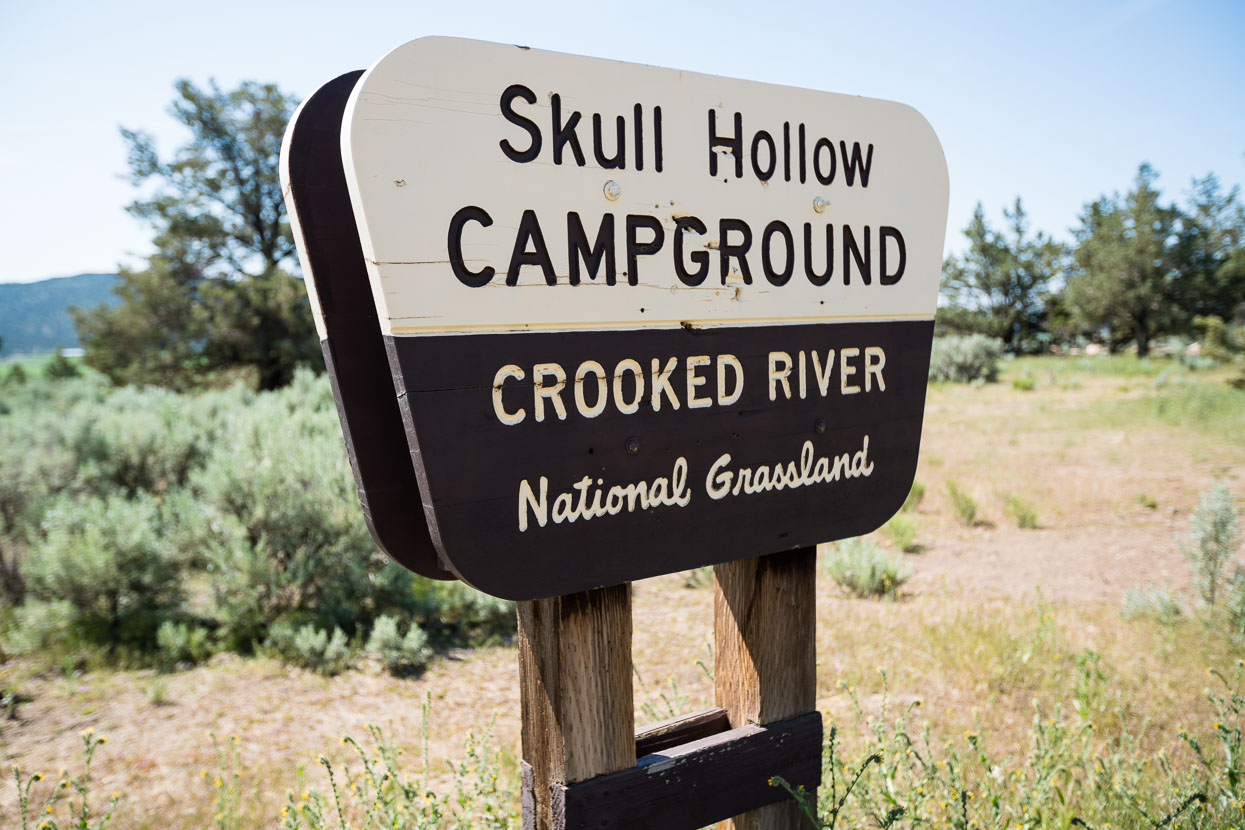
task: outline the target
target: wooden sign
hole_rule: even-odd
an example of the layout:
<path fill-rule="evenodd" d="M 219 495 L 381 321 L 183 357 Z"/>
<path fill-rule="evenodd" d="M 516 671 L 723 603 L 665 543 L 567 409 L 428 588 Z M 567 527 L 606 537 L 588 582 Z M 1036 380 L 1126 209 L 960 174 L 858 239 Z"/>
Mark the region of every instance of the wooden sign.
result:
<path fill-rule="evenodd" d="M 397 464 L 409 448 L 430 540 L 451 572 L 487 593 L 514 599 L 542 598 L 873 531 L 901 506 L 917 460 L 948 200 L 946 163 L 931 127 L 916 111 L 900 104 L 456 39 L 427 37 L 396 49 L 367 71 L 351 92 L 340 133 L 345 175 L 407 442 L 388 451 Z"/>
<path fill-rule="evenodd" d="M 442 566 L 425 526 L 417 480 L 405 446 L 405 430 L 391 380 L 385 348 L 350 203 L 340 153 L 340 131 L 346 101 L 363 71 L 357 70 L 332 79 L 301 104 L 287 128 L 280 161 L 280 175 L 324 358 L 334 393 L 347 450 L 366 524 L 378 546 L 406 568 L 433 579 L 454 579 Z"/>

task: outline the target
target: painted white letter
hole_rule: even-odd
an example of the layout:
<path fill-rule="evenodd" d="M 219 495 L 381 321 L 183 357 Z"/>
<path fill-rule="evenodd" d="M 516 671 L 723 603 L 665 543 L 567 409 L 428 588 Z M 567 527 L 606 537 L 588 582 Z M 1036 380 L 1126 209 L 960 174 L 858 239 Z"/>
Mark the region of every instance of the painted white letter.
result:
<path fill-rule="evenodd" d="M 744 377 L 741 362 L 732 354 L 719 354 L 717 358 L 717 403 L 722 406 L 728 406 L 738 401 L 742 394 L 744 382 Z M 735 378 L 735 387 L 729 394 L 725 392 L 726 386 L 726 367 L 732 368 Z"/>
<path fill-rule="evenodd" d="M 617 408 L 624 414 L 633 414 L 638 411 L 640 401 L 644 398 L 645 381 L 640 364 L 633 359 L 628 359 L 621 360 L 615 367 L 613 377 L 613 394 Z M 622 377 L 625 370 L 634 374 L 636 384 L 635 397 L 629 403 L 624 397 L 622 391 Z"/>
<path fill-rule="evenodd" d="M 540 495 L 538 500 L 534 495 L 531 487 L 526 479 L 522 480 L 519 487 L 518 524 L 520 532 L 525 532 L 528 526 L 527 512 L 530 507 L 538 523 L 542 528 L 547 523 L 548 513 L 547 497 L 548 487 L 548 477 L 540 476 Z"/>
<path fill-rule="evenodd" d="M 812 356 L 815 373 L 821 396 L 826 397 L 828 393 L 830 379 L 833 369 L 835 353 L 835 349 L 828 349 L 824 372 L 821 363 L 819 355 L 816 351 L 812 351 Z"/>
<path fill-rule="evenodd" d="M 581 415 L 590 418 L 596 417 L 602 413 L 607 403 L 607 385 L 605 379 L 605 370 L 601 364 L 592 360 L 587 360 L 580 364 L 575 374 L 574 395 L 577 408 Z M 587 406 L 584 395 L 585 379 L 588 374 L 594 375 L 597 379 L 597 394 L 596 402 L 592 407 Z"/>
<path fill-rule="evenodd" d="M 884 350 L 880 347 L 866 347 L 865 352 L 865 392 L 871 391 L 873 375 L 876 376 L 879 391 L 885 391 L 886 387 L 882 373 L 886 360 Z"/>
<path fill-rule="evenodd" d="M 849 358 L 854 358 L 860 354 L 860 349 L 853 347 L 841 349 L 839 366 L 840 370 L 840 383 L 841 393 L 845 395 L 858 393 L 862 390 L 859 385 L 849 384 L 848 381 L 849 376 L 854 375 L 857 371 L 857 367 L 848 364 Z"/>
<path fill-rule="evenodd" d="M 565 370 L 558 364 L 554 363 L 536 364 L 533 368 L 534 391 L 535 395 L 534 404 L 535 420 L 539 422 L 544 420 L 544 402 L 546 398 L 552 402 L 557 415 L 560 420 L 565 420 L 568 414 L 559 394 L 565 388 L 566 377 Z M 547 375 L 552 376 L 555 380 L 554 385 L 546 386 L 543 379 Z"/>
<path fill-rule="evenodd" d="M 708 397 L 696 397 L 696 388 L 707 383 L 707 378 L 699 377 L 696 373 L 696 369 L 701 366 L 707 366 L 710 362 L 710 356 L 691 356 L 686 359 L 686 395 L 688 408 L 704 408 L 712 406 L 712 399 Z"/>
<path fill-rule="evenodd" d="M 788 378 L 792 368 L 792 362 L 789 354 L 782 351 L 769 352 L 769 399 L 774 402 L 777 398 L 777 382 L 781 382 L 786 399 L 791 399 L 791 390 Z M 777 368 L 781 362 L 782 368 Z"/>
<path fill-rule="evenodd" d="M 677 364 L 677 357 L 671 357 L 662 369 L 660 359 L 654 357 L 651 362 L 652 386 L 652 406 L 654 411 L 660 411 L 663 392 L 669 399 L 674 410 L 680 409 L 680 403 L 671 386 L 669 379 Z"/>
<path fill-rule="evenodd" d="M 521 407 L 514 413 L 510 413 L 505 410 L 502 399 L 502 385 L 507 378 L 514 378 L 521 381 L 525 376 L 524 371 L 516 365 L 510 364 L 500 368 L 495 375 L 492 391 L 492 399 L 495 413 L 499 421 L 505 425 L 516 425 L 524 420 L 527 412 Z"/>

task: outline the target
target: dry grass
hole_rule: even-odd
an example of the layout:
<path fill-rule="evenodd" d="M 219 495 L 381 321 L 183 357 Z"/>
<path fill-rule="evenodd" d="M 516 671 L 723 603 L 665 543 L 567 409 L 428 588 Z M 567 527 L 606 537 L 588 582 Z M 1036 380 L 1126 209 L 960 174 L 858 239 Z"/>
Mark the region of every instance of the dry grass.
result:
<path fill-rule="evenodd" d="M 917 512 L 919 553 L 904 555 L 917 572 L 901 602 L 847 600 L 824 578 L 818 586 L 818 706 L 852 736 L 858 725 L 839 681 L 857 686 L 867 713 L 880 710 L 883 668 L 893 700 L 921 699 L 936 736 L 982 732 L 1000 754 L 1024 755 L 1035 698 L 1047 707 L 1077 701 L 1101 714 L 1104 733 L 1121 723 L 1134 730 L 1149 718 L 1148 745 L 1176 748 L 1175 731 L 1207 722 L 1205 670 L 1230 667 L 1240 648 L 1194 619 L 1169 627 L 1121 620 L 1119 606 L 1124 590 L 1142 582 L 1166 582 L 1181 593 L 1188 590 L 1187 568 L 1171 539 L 1212 477 L 1225 476 L 1236 494 L 1245 493 L 1245 448 L 1229 440 L 1142 418 L 1122 426 L 1118 416 L 1098 424 L 1094 411 L 1121 398 L 1149 395 L 1150 378 L 1043 369 L 1026 367 L 1038 381 L 1035 391 L 1015 391 L 1007 381 L 984 387 L 936 387 L 930 391 L 919 478 L 928 493 Z M 214 755 L 205 731 L 238 735 L 242 745 L 243 826 L 272 825 L 301 765 L 317 781 L 313 758 L 322 751 L 338 762 L 351 756 L 338 740 L 345 734 L 361 736 L 367 723 L 388 725 L 409 758 L 419 756 L 421 700 L 432 695 L 431 754 L 435 762 L 459 756 L 462 738 L 497 713 L 496 738 L 512 760 L 518 753 L 517 665 L 513 648 L 499 646 L 440 658 L 419 678 L 399 680 L 369 669 L 327 679 L 261 659 L 218 658 L 213 664 L 166 677 L 164 704 L 149 702 L 150 671 L 92 672 L 72 678 L 29 662 L 2 667 L 0 678 L 26 695 L 17 720 L 0 722 L 0 749 L 8 762 L 51 773 L 78 764 L 79 731 L 90 726 L 112 738 L 96 758 L 100 792 L 122 791 L 119 827 L 199 828 L 212 823 Z M 685 588 L 682 574 L 635 585 L 635 691 L 638 723 L 645 702 L 689 710 L 712 702 L 712 685 L 696 661 L 708 661 L 712 630 L 712 590 Z M 980 503 L 981 523 L 967 528 L 957 522 L 944 496 L 946 479 L 958 480 Z M 1039 530 L 1019 530 L 1002 512 L 1008 493 L 1035 504 L 1042 521 Z M 12 787 L 0 789 L 0 826 L 12 826 Z M 1097 664 L 1103 679 L 1084 683 L 1086 664 Z M 1140 492 L 1158 501 L 1155 511 L 1137 503 Z"/>

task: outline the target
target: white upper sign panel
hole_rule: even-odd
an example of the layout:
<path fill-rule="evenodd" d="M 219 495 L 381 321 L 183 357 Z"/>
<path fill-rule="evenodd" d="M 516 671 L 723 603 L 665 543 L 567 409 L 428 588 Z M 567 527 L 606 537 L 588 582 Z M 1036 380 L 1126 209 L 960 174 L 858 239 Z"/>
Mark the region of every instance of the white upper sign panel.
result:
<path fill-rule="evenodd" d="M 371 68 L 356 87 L 343 122 L 342 149 L 352 200 L 384 332 L 393 335 L 928 319 L 935 314 L 948 200 L 948 175 L 940 144 L 923 116 L 903 104 L 436 36 L 401 45 Z"/>

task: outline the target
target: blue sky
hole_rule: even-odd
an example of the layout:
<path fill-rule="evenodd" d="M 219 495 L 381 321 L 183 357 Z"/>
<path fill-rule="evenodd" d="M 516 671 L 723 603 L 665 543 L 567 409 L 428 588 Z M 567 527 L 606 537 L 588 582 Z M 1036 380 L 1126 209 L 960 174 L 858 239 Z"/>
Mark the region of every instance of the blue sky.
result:
<path fill-rule="evenodd" d="M 1022 195 L 1035 227 L 1064 239 L 1084 204 L 1102 193 L 1127 189 L 1140 161 L 1150 161 L 1161 173 L 1160 185 L 1170 197 L 1183 197 L 1191 177 L 1214 171 L 1226 185 L 1245 183 L 1245 2 L 1106 0 L 1102 2 L 725 2 L 435 2 L 213 2 L 20 3 L 0 2 L 0 281 L 29 280 L 137 264 L 149 250 L 150 231 L 123 211 L 133 192 L 123 177 L 125 156 L 118 125 L 150 130 L 167 153 L 185 137 L 166 113 L 177 77 L 230 86 L 245 78 L 274 82 L 301 96 L 343 71 L 366 66 L 400 43 L 427 34 L 453 35 L 900 101 L 917 107 L 934 126 L 947 154 L 951 180 L 948 252 L 961 250 L 963 227 L 979 199 L 997 225 L 1003 206 Z"/>

